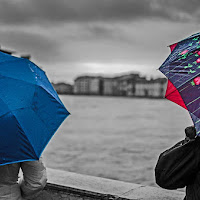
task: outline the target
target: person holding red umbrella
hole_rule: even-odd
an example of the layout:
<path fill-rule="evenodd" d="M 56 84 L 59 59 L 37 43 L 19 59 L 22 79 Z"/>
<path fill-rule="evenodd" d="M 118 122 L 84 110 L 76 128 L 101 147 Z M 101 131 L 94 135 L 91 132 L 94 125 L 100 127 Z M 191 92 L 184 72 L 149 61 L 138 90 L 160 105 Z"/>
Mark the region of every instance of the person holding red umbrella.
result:
<path fill-rule="evenodd" d="M 187 110 L 193 122 L 193 126 L 187 127 L 185 130 L 186 138 L 167 150 L 160 154 L 158 161 L 155 168 L 155 173 L 156 183 L 161 187 L 167 189 L 174 189 L 186 187 L 186 193 L 185 200 L 200 200 L 200 33 L 196 33 L 177 43 L 170 45 L 171 53 L 159 69 L 168 79 L 168 83 L 165 97 L 169 100 L 177 104 Z"/>
<path fill-rule="evenodd" d="M 190 126 L 185 129 L 186 138 L 175 145 L 169 149 L 160 154 L 158 161 L 155 168 L 155 176 L 156 182 L 160 187 L 171 190 L 182 188 L 186 187 L 186 195 L 184 200 L 200 200 L 200 137 L 196 136 L 196 130 L 194 126 Z"/>

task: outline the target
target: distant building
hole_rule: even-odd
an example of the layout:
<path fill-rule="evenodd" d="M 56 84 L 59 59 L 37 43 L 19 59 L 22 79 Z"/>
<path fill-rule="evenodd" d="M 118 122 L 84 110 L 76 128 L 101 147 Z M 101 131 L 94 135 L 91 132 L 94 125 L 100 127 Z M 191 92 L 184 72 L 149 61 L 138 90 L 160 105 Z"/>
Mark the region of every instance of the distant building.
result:
<path fill-rule="evenodd" d="M 135 96 L 140 97 L 144 97 L 148 95 L 147 87 L 148 83 L 147 80 L 138 80 L 136 84 L 135 85 Z"/>
<path fill-rule="evenodd" d="M 75 79 L 74 86 L 74 94 L 89 95 L 95 95 L 116 96 L 124 96 L 141 97 L 145 97 L 160 98 L 164 97 L 166 85 L 166 79 L 164 78 L 160 78 L 156 79 L 146 80 L 146 77 L 140 77 L 139 74 L 135 73 L 136 74 L 130 74 L 112 78 L 107 78 L 96 76 L 81 76 Z"/>
<path fill-rule="evenodd" d="M 100 77 L 93 77 L 90 79 L 89 88 L 89 94 L 96 95 L 102 95 L 102 78 Z"/>
<path fill-rule="evenodd" d="M 81 76 L 81 77 L 76 78 L 74 82 L 74 94 L 89 94 L 89 77 L 85 76 Z"/>
<path fill-rule="evenodd" d="M 166 79 L 164 78 L 157 78 L 159 79 L 146 80 L 142 80 L 142 79 L 137 81 L 135 87 L 135 96 L 142 97 L 149 97 L 160 98 L 164 97 L 166 85 Z"/>
<path fill-rule="evenodd" d="M 74 84 L 74 94 L 78 94 L 93 95 L 101 95 L 102 93 L 102 77 L 88 76 L 81 76 L 77 78 L 76 77 Z"/>
<path fill-rule="evenodd" d="M 117 78 L 103 78 L 103 95 L 110 96 L 115 96 L 119 95 L 118 85 L 118 81 Z"/>
<path fill-rule="evenodd" d="M 73 89 L 72 85 L 64 83 L 60 82 L 62 83 L 53 84 L 55 83 L 52 84 L 54 88 L 57 92 L 59 94 L 72 94 L 73 93 Z"/>
<path fill-rule="evenodd" d="M 154 80 L 154 90 L 156 90 L 156 93 L 155 91 L 154 96 L 160 97 L 164 97 L 165 95 L 167 84 L 167 79 L 165 78 L 158 78 Z"/>
<path fill-rule="evenodd" d="M 138 73 L 134 74 L 124 75 L 117 78 L 118 82 L 118 88 L 120 97 L 121 96 L 134 96 L 135 92 L 135 85 L 138 79 L 139 81 L 140 77 Z"/>

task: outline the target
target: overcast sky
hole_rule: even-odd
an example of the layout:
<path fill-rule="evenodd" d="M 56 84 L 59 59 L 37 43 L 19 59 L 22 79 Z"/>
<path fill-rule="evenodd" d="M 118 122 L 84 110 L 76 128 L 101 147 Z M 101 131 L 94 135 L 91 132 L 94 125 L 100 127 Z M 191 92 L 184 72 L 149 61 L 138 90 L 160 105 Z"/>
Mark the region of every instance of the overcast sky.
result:
<path fill-rule="evenodd" d="M 163 75 L 157 70 L 164 61 L 170 52 L 168 45 L 176 42 L 190 35 L 200 31 L 200 4 L 199 0 L 0 0 L 0 44 L 3 49 L 14 50 L 21 54 L 31 54 L 31 60 L 45 70 L 50 80 L 56 82 L 63 81 L 73 83 L 74 78 L 83 74 L 100 74 L 110 76 L 115 74 L 126 73 L 137 71 L 145 75 L 157 77 Z"/>

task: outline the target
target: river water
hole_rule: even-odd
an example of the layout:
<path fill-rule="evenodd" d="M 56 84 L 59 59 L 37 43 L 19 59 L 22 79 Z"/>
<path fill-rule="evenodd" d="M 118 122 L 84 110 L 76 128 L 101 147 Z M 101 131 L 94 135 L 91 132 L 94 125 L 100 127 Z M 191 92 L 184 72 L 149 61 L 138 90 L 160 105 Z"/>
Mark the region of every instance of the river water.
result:
<path fill-rule="evenodd" d="M 184 131 L 185 127 L 193 123 L 187 111 L 179 106 L 167 100 L 161 99 L 141 99 L 133 98 L 111 97 L 61 95 L 61 99 L 71 114 L 60 127 L 46 148 L 43 154 L 44 160 L 47 167 L 85 174 L 141 184 L 155 186 L 154 170 L 157 159 L 160 153 L 180 140 L 184 138 Z"/>

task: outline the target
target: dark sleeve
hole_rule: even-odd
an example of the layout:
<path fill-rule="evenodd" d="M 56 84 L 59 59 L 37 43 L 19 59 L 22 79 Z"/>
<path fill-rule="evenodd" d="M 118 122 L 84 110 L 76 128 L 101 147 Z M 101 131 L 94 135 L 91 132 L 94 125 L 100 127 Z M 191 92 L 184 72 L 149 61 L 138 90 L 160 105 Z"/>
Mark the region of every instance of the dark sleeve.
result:
<path fill-rule="evenodd" d="M 199 170 L 200 156 L 200 144 L 199 139 L 197 140 L 190 141 L 182 145 L 182 141 L 178 143 L 171 148 L 167 150 L 160 154 L 160 155 L 155 168 L 155 175 L 156 183 L 161 187 L 167 189 L 173 189 L 182 188 L 189 184 L 193 181 L 196 174 Z"/>

